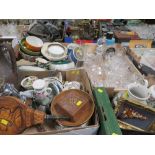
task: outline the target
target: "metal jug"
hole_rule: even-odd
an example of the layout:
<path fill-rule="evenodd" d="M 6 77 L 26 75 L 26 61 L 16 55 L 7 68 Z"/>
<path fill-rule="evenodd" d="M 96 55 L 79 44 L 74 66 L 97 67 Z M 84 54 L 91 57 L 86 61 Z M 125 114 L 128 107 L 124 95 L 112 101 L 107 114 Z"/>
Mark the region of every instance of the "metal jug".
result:
<path fill-rule="evenodd" d="M 12 47 L 10 46 L 12 45 L 6 44 L 0 44 L 0 77 L 2 80 L 3 78 L 5 82 L 10 83 L 15 85 L 16 88 L 17 86 L 17 73 L 16 60 L 14 51 Z"/>

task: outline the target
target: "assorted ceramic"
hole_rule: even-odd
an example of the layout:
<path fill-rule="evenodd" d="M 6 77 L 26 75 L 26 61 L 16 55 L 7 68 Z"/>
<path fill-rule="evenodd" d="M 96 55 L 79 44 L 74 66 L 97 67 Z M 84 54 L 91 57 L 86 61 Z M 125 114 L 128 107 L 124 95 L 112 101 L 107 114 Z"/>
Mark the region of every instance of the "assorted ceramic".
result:
<path fill-rule="evenodd" d="M 19 66 L 18 69 L 22 71 L 46 71 L 47 69 L 34 66 Z"/>
<path fill-rule="evenodd" d="M 32 85 L 34 81 L 38 79 L 36 76 L 31 76 L 24 78 L 21 82 L 21 86 L 26 89 L 29 90 L 33 89 Z"/>
<path fill-rule="evenodd" d="M 31 50 L 28 49 L 25 44 L 25 38 L 23 38 L 19 43 L 20 49 L 22 52 L 28 55 L 33 56 L 40 56 L 41 54 L 40 50 L 39 52 L 35 52 Z"/>
<path fill-rule="evenodd" d="M 51 88 L 46 86 L 46 84 L 45 80 L 41 79 L 37 79 L 39 80 L 34 81 L 32 85 L 32 86 L 34 90 L 34 97 L 36 102 L 40 105 L 41 105 L 45 106 L 50 104 L 52 100 L 53 97 L 52 90 Z"/>
<path fill-rule="evenodd" d="M 61 44 L 56 42 L 52 42 L 54 43 L 44 43 L 44 44 L 41 50 L 42 55 L 46 58 L 51 61 L 56 61 L 63 60 L 67 58 L 67 48 Z"/>
<path fill-rule="evenodd" d="M 43 45 L 43 41 L 39 38 L 35 36 L 28 36 L 27 38 L 26 36 L 25 44 L 27 48 L 35 52 L 36 52 L 40 51 Z"/>
<path fill-rule="evenodd" d="M 46 82 L 46 86 L 50 87 L 51 88 L 52 88 L 54 96 L 55 95 L 56 95 L 60 93 L 63 89 L 63 85 L 61 81 L 56 77 L 50 77 L 42 79 Z"/>

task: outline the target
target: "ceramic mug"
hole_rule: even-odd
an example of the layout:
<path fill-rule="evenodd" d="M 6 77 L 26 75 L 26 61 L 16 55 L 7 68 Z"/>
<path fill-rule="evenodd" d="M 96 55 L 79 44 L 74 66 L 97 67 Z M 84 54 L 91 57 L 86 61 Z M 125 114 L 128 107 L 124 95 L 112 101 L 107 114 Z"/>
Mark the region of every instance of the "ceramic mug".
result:
<path fill-rule="evenodd" d="M 49 87 L 46 87 L 46 85 L 45 80 L 39 79 L 35 81 L 34 80 L 32 87 L 33 85 L 34 93 L 34 97 L 36 101 L 39 105 L 43 105 L 44 106 L 49 105 L 51 101 L 53 96 L 52 91 L 53 90 Z"/>
<path fill-rule="evenodd" d="M 128 88 L 128 92 L 129 98 L 136 100 L 140 102 L 144 102 L 142 103 L 147 104 L 147 102 L 146 102 L 150 97 L 149 89 L 148 89 L 146 85 L 136 84 L 138 83 L 133 83 L 129 85 Z"/>

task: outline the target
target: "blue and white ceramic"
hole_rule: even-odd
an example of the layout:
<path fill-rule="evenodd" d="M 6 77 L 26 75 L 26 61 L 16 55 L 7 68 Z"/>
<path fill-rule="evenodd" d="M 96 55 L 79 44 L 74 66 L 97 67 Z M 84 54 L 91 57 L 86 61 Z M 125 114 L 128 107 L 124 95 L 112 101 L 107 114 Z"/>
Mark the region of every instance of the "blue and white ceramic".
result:
<path fill-rule="evenodd" d="M 76 65 L 78 61 L 83 61 L 84 57 L 84 52 L 82 48 L 81 47 L 77 47 L 75 48 L 73 49 L 75 50 L 70 51 L 69 56 L 68 54 L 69 59 L 75 63 Z"/>

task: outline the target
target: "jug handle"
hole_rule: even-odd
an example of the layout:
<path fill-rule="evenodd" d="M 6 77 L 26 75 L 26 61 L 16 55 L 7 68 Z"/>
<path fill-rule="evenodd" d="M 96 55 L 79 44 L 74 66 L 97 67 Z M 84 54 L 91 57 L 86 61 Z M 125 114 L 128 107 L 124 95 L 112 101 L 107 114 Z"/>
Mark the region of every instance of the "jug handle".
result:
<path fill-rule="evenodd" d="M 7 44 L 2 44 L 1 47 L 2 49 L 2 47 L 7 49 L 9 53 L 12 65 L 12 68 L 13 72 L 17 74 L 17 68 L 16 63 L 16 59 L 14 51 L 11 45 Z"/>

